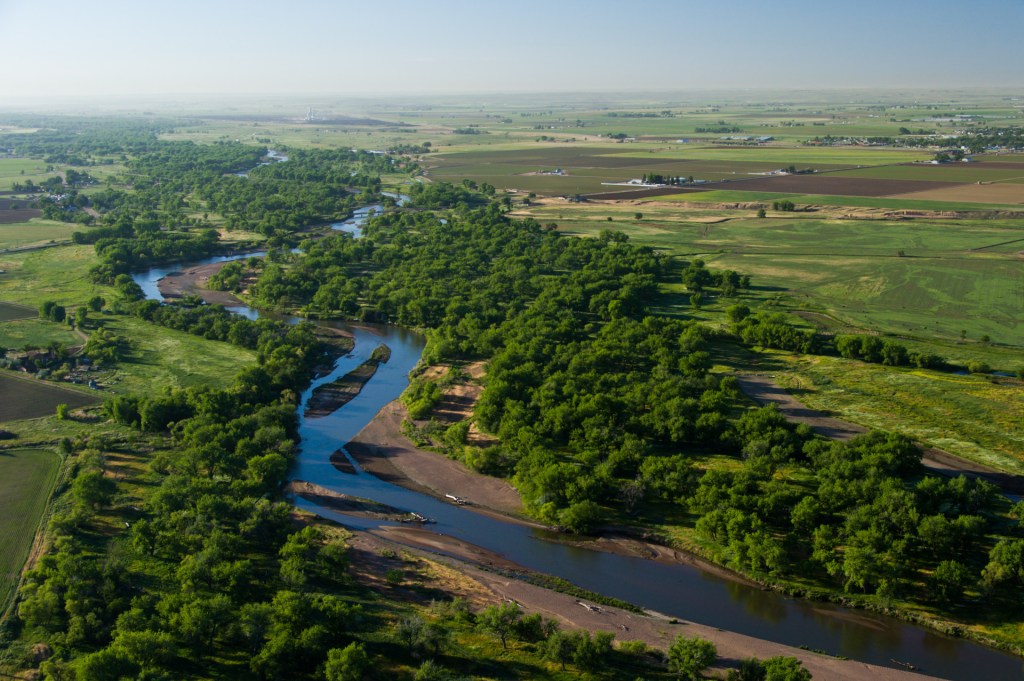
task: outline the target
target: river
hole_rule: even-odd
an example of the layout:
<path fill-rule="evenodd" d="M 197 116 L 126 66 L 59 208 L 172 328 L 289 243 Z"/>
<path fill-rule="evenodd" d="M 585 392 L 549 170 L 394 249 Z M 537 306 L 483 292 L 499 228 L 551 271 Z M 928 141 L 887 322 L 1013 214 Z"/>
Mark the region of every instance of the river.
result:
<path fill-rule="evenodd" d="M 1024 660 L 1001 652 L 875 614 L 798 600 L 709 574 L 691 566 L 667 564 L 569 546 L 553 541 L 549 533 L 492 518 L 382 481 L 358 469 L 356 475 L 339 472 L 330 462 L 331 454 L 353 438 L 385 405 L 397 398 L 408 383 L 408 375 L 423 351 L 423 339 L 417 334 L 397 327 L 323 322 L 351 333 L 356 341 L 352 353 L 338 360 L 331 373 L 318 379 L 304 392 L 299 410 L 301 449 L 291 477 L 419 513 L 438 521 L 428 529 L 489 549 L 524 567 L 567 579 L 578 586 L 669 615 L 775 642 L 804 647 L 892 668 L 895 660 L 912 664 L 925 674 L 955 680 L 1024 678 Z M 356 398 L 329 416 L 313 419 L 303 417 L 305 403 L 316 386 L 335 380 L 358 366 L 383 341 L 393 350 L 389 361 L 382 365 Z M 297 498 L 296 505 L 354 528 L 368 529 L 390 523 L 346 516 Z M 162 300 L 155 283 L 172 270 L 155 268 L 133 276 L 150 298 Z M 179 265 L 176 269 L 253 256 L 246 253 Z M 346 224 L 349 232 L 360 227 L 368 208 Z M 236 311 L 256 318 L 257 311 L 240 306 Z"/>

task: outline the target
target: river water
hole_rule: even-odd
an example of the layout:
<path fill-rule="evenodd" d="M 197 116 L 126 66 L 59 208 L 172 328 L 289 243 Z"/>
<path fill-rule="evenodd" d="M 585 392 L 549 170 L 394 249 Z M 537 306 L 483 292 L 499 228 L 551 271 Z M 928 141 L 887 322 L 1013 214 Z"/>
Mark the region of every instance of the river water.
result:
<path fill-rule="evenodd" d="M 548 533 L 485 516 L 382 481 L 358 469 L 356 475 L 339 472 L 330 462 L 331 454 L 353 438 L 386 404 L 397 398 L 408 383 L 408 375 L 423 351 L 423 338 L 417 334 L 397 327 L 323 322 L 351 333 L 356 341 L 352 353 L 339 359 L 330 375 L 319 378 L 304 392 L 299 410 L 301 449 L 291 477 L 428 516 L 438 521 L 427 529 L 487 548 L 524 567 L 567 579 L 581 587 L 679 618 L 772 641 L 814 649 L 892 668 L 895 660 L 912 664 L 928 675 L 957 680 L 1024 678 L 1024 662 L 1016 657 L 888 618 L 858 611 L 802 601 L 741 584 L 683 565 L 670 565 L 563 545 L 554 541 Z M 309 420 L 303 416 L 305 402 L 317 386 L 335 380 L 360 365 L 379 343 L 386 343 L 393 352 L 356 398 L 329 416 Z M 390 523 L 346 516 L 297 498 L 296 505 L 354 528 L 368 529 Z M 150 298 L 162 300 L 155 283 L 172 270 L 156 268 L 133 276 Z M 179 265 L 177 270 L 201 264 L 254 256 L 246 253 Z M 355 220 L 345 222 L 355 236 L 369 208 Z M 257 311 L 240 307 L 236 311 L 256 318 Z M 465 489 L 451 492 L 472 497 Z"/>

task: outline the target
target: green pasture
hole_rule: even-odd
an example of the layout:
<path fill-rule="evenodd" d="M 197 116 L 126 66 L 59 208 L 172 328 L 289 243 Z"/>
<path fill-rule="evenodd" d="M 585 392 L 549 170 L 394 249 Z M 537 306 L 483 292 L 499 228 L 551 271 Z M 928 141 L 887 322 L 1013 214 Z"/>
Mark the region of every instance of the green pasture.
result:
<path fill-rule="evenodd" d="M 635 241 L 685 257 L 703 257 L 713 269 L 732 269 L 752 276 L 754 285 L 766 298 L 784 292 L 796 305 L 832 314 L 843 324 L 922 339 L 959 340 L 962 330 L 970 340 L 988 336 L 993 343 L 1024 346 L 1024 275 L 1016 254 L 1024 245 L 1024 225 L 1012 220 L 956 220 L 902 221 L 825 219 L 772 212 L 762 220 L 749 214 L 710 224 L 707 220 L 741 211 L 681 211 L 657 203 L 641 205 L 548 205 L 531 209 L 528 213 L 544 224 L 554 222 L 562 232 L 592 236 L 607 228 L 622 231 Z M 997 369 L 1016 370 L 1016 363 L 1005 357 Z"/>
<path fill-rule="evenodd" d="M 0 300 L 13 301 L 35 307 L 49 299 L 66 306 L 75 306 L 86 303 L 91 296 L 100 295 L 109 299 L 114 295 L 109 287 L 94 284 L 89 277 L 88 268 L 96 262 L 94 247 L 90 245 L 68 245 L 27 252 L 0 253 Z"/>
<path fill-rule="evenodd" d="M 793 357 L 780 354 L 776 358 L 788 364 L 787 372 L 777 376 L 778 380 L 808 406 L 834 413 L 841 418 L 869 427 L 901 432 L 930 445 L 974 461 L 1018 474 L 1024 474 L 1024 430 L 1021 425 L 1024 414 L 1024 394 L 1018 381 L 1003 379 L 997 381 L 981 375 L 962 375 L 915 369 L 900 369 L 831 357 Z"/>
<path fill-rule="evenodd" d="M 30 179 L 37 184 L 42 180 L 55 174 L 46 170 L 48 164 L 44 161 L 39 159 L 15 158 L 0 158 L 0 191 L 10 191 L 15 183 L 22 183 Z"/>
<path fill-rule="evenodd" d="M 27 222 L 4 224 L 0 224 L 0 250 L 22 248 L 45 245 L 54 242 L 60 242 L 70 240 L 72 233 L 79 231 L 88 231 L 87 227 L 77 224 L 54 221 L 37 218 Z"/>
<path fill-rule="evenodd" d="M 97 379 L 102 387 L 119 394 L 147 395 L 167 387 L 187 387 L 201 385 L 222 388 L 230 386 L 239 370 L 256 363 L 255 353 L 228 343 L 208 340 L 201 337 L 161 327 L 134 317 L 111 316 L 104 318 L 104 328 L 129 340 L 131 349 L 128 355 L 117 363 L 112 370 L 104 371 Z"/>
<path fill-rule="evenodd" d="M 84 342 L 67 325 L 35 318 L 22 319 L 0 322 L 0 349 L 45 348 L 55 342 L 67 346 L 80 345 Z"/>
<path fill-rule="evenodd" d="M 60 458 L 54 451 L 38 449 L 18 449 L 14 450 L 0 450 L 0 613 L 4 612 L 17 584 L 44 512 L 60 466 Z"/>

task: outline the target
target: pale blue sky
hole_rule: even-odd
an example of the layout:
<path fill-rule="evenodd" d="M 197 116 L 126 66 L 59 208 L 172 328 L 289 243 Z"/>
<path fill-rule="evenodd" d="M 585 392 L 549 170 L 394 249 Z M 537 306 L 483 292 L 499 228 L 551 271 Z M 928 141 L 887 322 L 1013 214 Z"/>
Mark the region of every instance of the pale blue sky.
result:
<path fill-rule="evenodd" d="M 7 66 L 0 81 L 0 98 L 51 96 L 213 93 L 370 95 L 436 93 L 727 89 L 1024 86 L 1024 0 L 739 0 L 727 1 L 515 0 L 499 3 L 486 0 L 269 1 L 261 0 L 0 0 L 0 33 Z"/>

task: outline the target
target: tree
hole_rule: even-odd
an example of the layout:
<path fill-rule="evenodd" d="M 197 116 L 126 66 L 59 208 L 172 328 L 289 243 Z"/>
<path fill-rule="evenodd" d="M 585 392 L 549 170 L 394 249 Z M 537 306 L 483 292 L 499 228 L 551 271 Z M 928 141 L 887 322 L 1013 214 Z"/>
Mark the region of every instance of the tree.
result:
<path fill-rule="evenodd" d="M 564 671 L 566 662 L 572 662 L 575 645 L 572 635 L 562 631 L 555 631 L 548 638 L 545 643 L 543 657 L 547 660 L 559 663 Z"/>
<path fill-rule="evenodd" d="M 503 648 L 507 650 L 507 637 L 513 630 L 521 615 L 519 607 L 513 603 L 506 602 L 499 605 L 488 607 L 477 616 L 478 627 L 496 635 L 500 638 Z"/>
<path fill-rule="evenodd" d="M 965 588 L 971 582 L 971 574 L 968 568 L 959 562 L 952 560 L 943 560 L 936 568 L 932 575 L 930 582 L 935 591 L 935 596 L 940 602 L 949 603 L 959 600 L 962 596 Z"/>
<path fill-rule="evenodd" d="M 64 403 L 59 403 L 61 404 L 56 405 L 56 418 L 62 421 L 68 418 L 70 409 L 68 404 Z"/>
<path fill-rule="evenodd" d="M 760 218 L 765 218 L 766 216 L 766 210 L 763 208 L 759 208 L 757 212 L 757 217 Z"/>
<path fill-rule="evenodd" d="M 71 487 L 72 494 L 76 501 L 83 506 L 97 509 L 108 503 L 116 490 L 116 483 L 99 471 L 82 472 L 76 477 Z"/>
<path fill-rule="evenodd" d="M 764 681 L 810 681 L 812 677 L 811 673 L 803 667 L 802 663 L 797 658 L 785 656 L 777 656 L 765 660 L 763 664 L 765 672 Z"/>
<path fill-rule="evenodd" d="M 94 312 L 100 312 L 104 306 L 106 302 L 102 296 L 96 295 L 89 299 L 87 304 L 90 310 Z"/>
<path fill-rule="evenodd" d="M 342 649 L 333 649 L 329 651 L 325 671 L 325 678 L 329 681 L 360 681 L 370 667 L 370 661 L 364 647 L 361 643 L 354 642 Z"/>
<path fill-rule="evenodd" d="M 712 642 L 695 637 L 691 638 L 678 636 L 668 650 L 668 665 L 669 669 L 684 679 L 694 680 L 700 677 L 701 672 L 713 664 L 717 658 L 717 648 Z"/>

